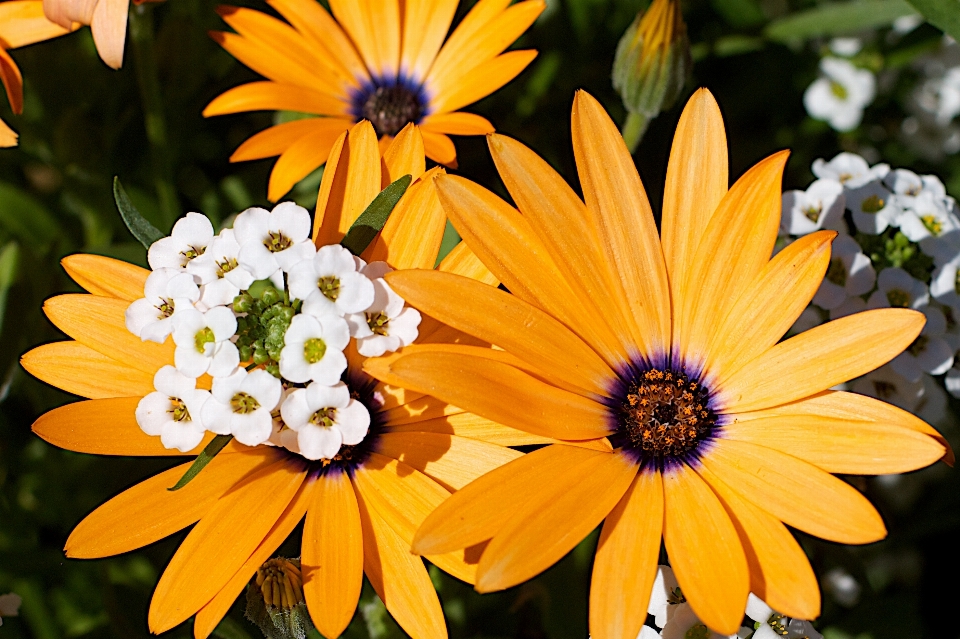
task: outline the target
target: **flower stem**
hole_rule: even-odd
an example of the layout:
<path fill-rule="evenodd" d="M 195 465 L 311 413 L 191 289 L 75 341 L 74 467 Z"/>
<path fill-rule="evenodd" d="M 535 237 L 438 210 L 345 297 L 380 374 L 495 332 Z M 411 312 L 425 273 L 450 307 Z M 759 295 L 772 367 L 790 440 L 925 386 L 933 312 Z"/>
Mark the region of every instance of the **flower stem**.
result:
<path fill-rule="evenodd" d="M 147 137 L 150 147 L 154 181 L 160 210 L 163 216 L 164 227 L 168 230 L 180 215 L 180 208 L 174 179 L 167 134 L 167 130 L 155 51 L 152 9 L 152 3 L 131 6 L 129 16 L 130 40 L 132 46 L 141 99 Z"/>
<path fill-rule="evenodd" d="M 646 130 L 649 120 L 647 117 L 640 113 L 630 111 L 621 130 L 622 135 L 631 154 L 635 152 Z"/>

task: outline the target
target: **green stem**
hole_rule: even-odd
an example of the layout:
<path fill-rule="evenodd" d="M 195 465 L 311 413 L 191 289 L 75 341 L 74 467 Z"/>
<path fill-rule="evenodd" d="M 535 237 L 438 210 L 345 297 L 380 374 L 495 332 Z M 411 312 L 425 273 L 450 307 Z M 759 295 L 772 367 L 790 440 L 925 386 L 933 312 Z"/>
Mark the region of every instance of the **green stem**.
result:
<path fill-rule="evenodd" d="M 160 209 L 164 217 L 165 228 L 169 229 L 180 215 L 180 207 L 174 180 L 157 62 L 155 52 L 152 9 L 152 3 L 131 6 L 129 14 L 130 41 L 133 52 L 144 115 L 146 134 L 150 146 L 154 180 Z"/>
<path fill-rule="evenodd" d="M 640 113 L 636 112 L 629 112 L 622 129 L 622 135 L 631 154 L 635 152 L 646 130 L 649 121 L 647 117 Z"/>

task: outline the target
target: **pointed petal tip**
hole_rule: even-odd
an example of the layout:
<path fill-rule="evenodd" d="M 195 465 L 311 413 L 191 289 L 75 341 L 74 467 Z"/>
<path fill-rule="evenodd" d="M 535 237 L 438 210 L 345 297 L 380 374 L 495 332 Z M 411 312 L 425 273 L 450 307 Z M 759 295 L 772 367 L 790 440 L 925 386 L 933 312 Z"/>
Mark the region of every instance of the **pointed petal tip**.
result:
<path fill-rule="evenodd" d="M 222 18 L 225 18 L 236 13 L 239 10 L 237 6 L 223 4 L 219 5 L 215 8 L 215 12 Z"/>

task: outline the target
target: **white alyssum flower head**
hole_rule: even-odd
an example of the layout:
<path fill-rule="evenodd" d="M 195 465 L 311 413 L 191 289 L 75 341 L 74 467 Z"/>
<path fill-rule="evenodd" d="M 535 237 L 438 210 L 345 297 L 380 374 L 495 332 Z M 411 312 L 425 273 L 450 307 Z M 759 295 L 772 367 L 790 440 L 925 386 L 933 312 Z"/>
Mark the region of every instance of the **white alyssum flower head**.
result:
<path fill-rule="evenodd" d="M 870 309 L 889 307 L 918 309 L 929 303 L 929 292 L 926 285 L 921 281 L 916 279 L 901 268 L 894 267 L 882 270 L 877 278 L 877 290 L 872 293 L 868 300 L 867 305 Z"/>
<path fill-rule="evenodd" d="M 236 239 L 233 229 L 224 229 L 210 244 L 204 254 L 191 261 L 187 266 L 187 271 L 195 276 L 201 285 L 201 293 L 200 302 L 208 308 L 230 304 L 241 291 L 249 288 L 256 278 L 246 269 L 239 264 L 238 258 L 240 247 Z"/>
<path fill-rule="evenodd" d="M 902 212 L 889 190 L 885 188 L 880 180 L 872 180 L 862 185 L 846 191 L 846 200 L 847 208 L 851 210 L 854 223 L 859 231 L 866 234 L 880 234 L 890 226 L 897 226 L 897 221 Z"/>
<path fill-rule="evenodd" d="M 313 257 L 315 248 L 310 238 L 310 215 L 305 209 L 291 202 L 279 203 L 271 212 L 261 208 L 250 208 L 239 214 L 234 223 L 235 237 L 240 246 L 238 262 L 258 279 L 269 279 L 278 269 L 287 272 L 299 262 Z"/>
<path fill-rule="evenodd" d="M 858 68 L 846 59 L 825 56 L 820 63 L 821 77 L 808 87 L 804 94 L 803 101 L 808 113 L 815 119 L 827 121 L 830 126 L 838 131 L 849 131 L 855 129 L 861 122 L 864 108 L 874 100 L 876 89 L 876 79 L 870 71 Z"/>
<path fill-rule="evenodd" d="M 128 330 L 142 339 L 163 343 L 173 330 L 173 318 L 174 314 L 185 309 L 192 309 L 200 294 L 199 289 L 192 275 L 180 269 L 162 268 L 151 273 L 145 283 L 144 293 L 145 297 L 134 301 L 125 311 L 125 322 Z"/>
<path fill-rule="evenodd" d="M 303 300 L 303 312 L 312 315 L 336 314 L 340 316 L 362 312 L 374 302 L 374 286 L 368 277 L 359 272 L 365 265 L 360 259 L 355 257 L 344 247 L 337 245 L 328 245 L 320 248 L 312 260 L 306 260 L 294 266 L 289 273 L 289 290 L 292 298 Z"/>
<path fill-rule="evenodd" d="M 889 171 L 889 166 L 885 164 L 879 164 L 871 167 L 863 157 L 849 152 L 841 152 L 829 161 L 818 158 L 813 162 L 811 170 L 817 178 L 826 179 L 832 179 L 838 181 L 849 189 L 856 188 L 875 179 L 882 179 Z"/>
<path fill-rule="evenodd" d="M 336 385 L 347 366 L 347 361 L 343 351 L 349 343 L 350 335 L 346 320 L 335 315 L 324 315 L 317 317 L 305 314 L 301 314 L 294 317 L 286 331 L 279 362 L 280 374 L 287 380 L 297 383 L 312 381 L 329 386 Z"/>
<path fill-rule="evenodd" d="M 682 601 L 678 582 L 670 566 L 660 565 L 654 582 L 648 606 L 648 614 L 654 616 L 657 628 L 663 628 L 668 620 L 670 607 Z"/>
<path fill-rule="evenodd" d="M 238 349 L 231 340 L 237 330 L 237 317 L 229 307 L 217 306 L 205 312 L 194 309 L 187 309 L 178 314 L 174 320 L 173 340 L 177 346 L 174 355 L 177 370 L 185 376 L 195 378 L 207 373 L 214 377 L 224 377 L 232 374 L 240 362 Z"/>
<path fill-rule="evenodd" d="M 890 365 L 895 371 L 909 381 L 916 382 L 920 380 L 924 372 L 934 375 L 943 374 L 952 367 L 954 360 L 954 351 L 943 337 L 947 327 L 944 314 L 932 305 L 926 305 L 918 309 L 925 314 L 926 322 L 920 334 L 908 348 L 891 361 Z"/>
<path fill-rule="evenodd" d="M 197 213 L 187 213 L 186 216 L 177 221 L 172 230 L 171 235 L 155 242 L 148 248 L 148 262 L 152 270 L 157 270 L 163 268 L 184 268 L 193 260 L 203 254 L 213 239 L 214 235 L 213 227 L 209 219 L 204 215 Z"/>
<path fill-rule="evenodd" d="M 232 434 L 240 443 L 249 446 L 256 446 L 269 440 L 272 432 L 272 412 L 279 402 L 282 392 L 282 386 L 280 380 L 264 370 L 259 369 L 249 372 L 239 367 L 233 374 L 227 377 L 215 378 L 211 390 L 211 396 L 204 404 L 201 410 L 201 419 L 207 430 L 222 435 Z"/>
<path fill-rule="evenodd" d="M 864 295 L 872 289 L 876 280 L 876 274 L 868 257 L 861 252 L 859 244 L 850 236 L 838 236 L 833 243 L 830 263 L 823 281 L 812 302 L 826 310 L 832 310 L 842 305 L 849 297 Z"/>
<path fill-rule="evenodd" d="M 392 290 L 382 277 L 393 269 L 382 262 L 368 264 L 363 270 L 363 274 L 372 279 L 375 292 L 374 302 L 363 312 L 346 316 L 351 335 L 357 339 L 357 351 L 366 357 L 377 357 L 389 351 L 394 351 L 413 342 L 418 335 L 418 327 L 421 321 L 421 316 L 417 310 L 406 306 L 404 300 Z"/>
<path fill-rule="evenodd" d="M 172 366 L 167 365 L 156 372 L 154 379 L 155 391 L 141 399 L 135 412 L 137 423 L 146 434 L 153 436 L 160 436 L 162 445 L 169 450 L 175 448 L 181 452 L 189 452 L 198 446 L 204 437 L 205 431 L 201 416 L 202 407 L 211 395 L 208 391 L 196 388 L 196 380 L 180 373 Z"/>
<path fill-rule="evenodd" d="M 296 450 L 309 460 L 334 459 L 342 446 L 359 444 L 367 434 L 370 424 L 370 415 L 365 405 L 350 397 L 349 388 L 341 382 L 333 386 L 313 383 L 304 388 L 293 391 L 283 403 L 280 410 L 283 421 L 288 428 L 280 436 L 285 446 Z"/>
<path fill-rule="evenodd" d="M 750 592 L 745 614 L 759 625 L 751 639 L 823 639 L 822 635 L 815 630 L 810 622 L 786 617 L 776 612 L 768 605 L 755 595 Z"/>
<path fill-rule="evenodd" d="M 22 598 L 18 595 L 14 593 L 7 593 L 9 594 L 0 595 L 0 625 L 2 625 L 2 618 L 19 616 L 19 609 L 22 603 Z"/>
<path fill-rule="evenodd" d="M 905 209 L 912 207 L 914 200 L 923 193 L 929 193 L 938 198 L 946 198 L 946 191 L 944 186 L 937 176 L 929 175 L 920 176 L 913 172 L 905 169 L 896 169 L 890 171 L 883 180 L 884 184 L 892 191 L 898 203 Z"/>
<path fill-rule="evenodd" d="M 914 198 L 910 208 L 905 210 L 899 218 L 899 229 L 909 239 L 914 242 L 921 242 L 928 239 L 937 239 L 960 232 L 960 221 L 949 211 L 943 198 L 937 197 L 931 192 L 923 192 Z"/>
<path fill-rule="evenodd" d="M 951 260 L 934 270 L 930 285 L 930 294 L 940 303 L 951 308 L 956 317 L 960 317 L 960 253 L 957 253 Z"/>
<path fill-rule="evenodd" d="M 836 230 L 844 229 L 843 214 L 845 206 L 844 188 L 840 182 L 834 179 L 827 178 L 814 181 L 805 191 L 794 190 L 783 193 L 783 215 L 781 225 L 781 233 L 796 236 L 806 235 L 822 228 Z"/>

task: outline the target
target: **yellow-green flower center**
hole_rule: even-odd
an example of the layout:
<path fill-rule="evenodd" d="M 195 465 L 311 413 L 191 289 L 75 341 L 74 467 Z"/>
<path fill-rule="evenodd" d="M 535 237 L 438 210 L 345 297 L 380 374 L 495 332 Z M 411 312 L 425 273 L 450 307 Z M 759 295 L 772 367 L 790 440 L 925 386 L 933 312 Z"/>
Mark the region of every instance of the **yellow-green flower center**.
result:
<path fill-rule="evenodd" d="M 221 280 L 225 275 L 225 274 L 237 268 L 238 264 L 237 260 L 234 258 L 227 258 L 222 261 L 216 261 L 217 269 L 217 275 Z"/>
<path fill-rule="evenodd" d="M 329 428 L 333 426 L 335 422 L 337 412 L 337 408 L 328 408 L 317 410 L 310 418 L 310 423 L 320 427 Z"/>
<path fill-rule="evenodd" d="M 818 204 L 809 206 L 802 211 L 805 217 L 812 222 L 816 223 L 819 219 L 820 215 L 822 211 L 822 205 L 818 203 Z"/>
<path fill-rule="evenodd" d="M 886 292 L 887 299 L 891 307 L 900 308 L 907 308 L 910 303 L 910 295 L 901 289 L 892 289 Z"/>
<path fill-rule="evenodd" d="M 184 264 L 192 260 L 201 255 L 205 252 L 206 247 L 190 247 L 185 251 L 181 251 L 180 254 L 183 259 Z"/>
<path fill-rule="evenodd" d="M 253 412 L 260 408 L 260 403 L 252 396 L 242 391 L 235 394 L 231 400 L 231 405 L 233 412 L 240 414 L 248 414 Z"/>
<path fill-rule="evenodd" d="M 318 279 L 318 287 L 320 291 L 326 298 L 332 302 L 336 302 L 339 296 L 341 283 L 339 278 L 335 276 L 325 276 Z"/>
<path fill-rule="evenodd" d="M 919 217 L 924 226 L 933 236 L 937 236 L 941 235 L 943 228 L 942 222 L 935 216 L 931 214 L 925 215 Z"/>
<path fill-rule="evenodd" d="M 830 263 L 826 275 L 826 279 L 837 286 L 843 287 L 846 285 L 847 275 L 846 267 L 840 258 L 833 258 Z"/>
<path fill-rule="evenodd" d="M 205 327 L 195 334 L 195 347 L 198 352 L 202 354 L 205 353 L 205 348 L 206 344 L 216 342 L 213 330 L 209 327 Z"/>
<path fill-rule="evenodd" d="M 322 339 L 316 338 L 312 338 L 305 341 L 304 346 L 304 358 L 308 363 L 313 364 L 317 363 L 324 357 L 327 348 L 325 343 Z"/>
<path fill-rule="evenodd" d="M 848 90 L 843 85 L 838 82 L 834 81 L 830 81 L 830 89 L 832 94 L 836 97 L 841 100 L 846 100 L 849 95 Z"/>
<path fill-rule="evenodd" d="M 885 208 L 885 200 L 874 194 L 867 197 L 861 202 L 861 210 L 865 213 L 874 214 Z"/>
<path fill-rule="evenodd" d="M 270 232 L 264 243 L 264 244 L 269 251 L 274 253 L 283 251 L 291 247 L 293 243 L 291 239 L 288 238 L 279 232 Z"/>
<path fill-rule="evenodd" d="M 169 298 L 161 298 L 160 304 L 156 306 L 159 313 L 158 318 L 160 320 L 168 318 L 173 314 L 175 309 L 173 300 Z"/>
<path fill-rule="evenodd" d="M 376 313 L 367 313 L 366 316 L 368 325 L 371 331 L 376 335 L 382 336 L 387 335 L 390 318 L 383 312 Z"/>
<path fill-rule="evenodd" d="M 190 421 L 191 417 L 185 403 L 180 398 L 170 397 L 171 407 L 168 412 L 172 415 L 173 420 L 176 422 Z"/>

